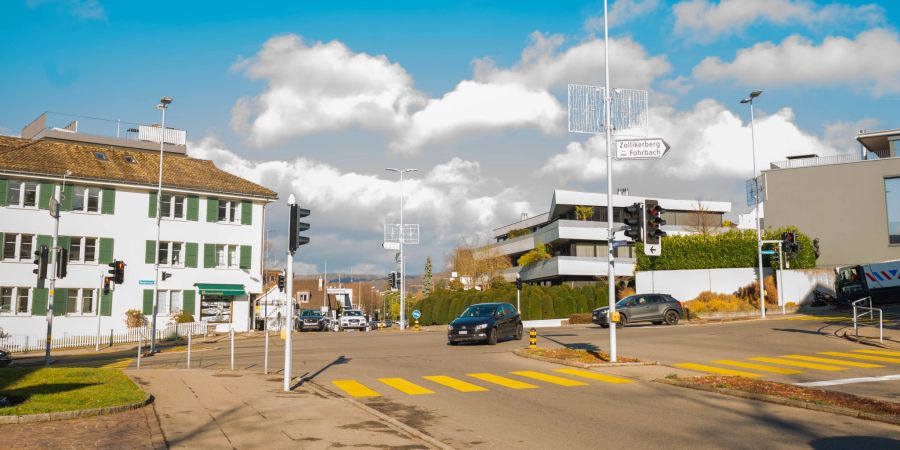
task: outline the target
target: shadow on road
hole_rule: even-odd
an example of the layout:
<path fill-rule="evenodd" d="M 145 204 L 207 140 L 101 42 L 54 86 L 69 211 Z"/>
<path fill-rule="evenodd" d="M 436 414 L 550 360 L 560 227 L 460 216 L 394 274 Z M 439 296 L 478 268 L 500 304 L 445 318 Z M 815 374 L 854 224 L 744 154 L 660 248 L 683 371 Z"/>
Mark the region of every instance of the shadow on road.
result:
<path fill-rule="evenodd" d="M 299 381 L 295 385 L 291 387 L 292 390 L 300 386 L 302 386 L 305 382 L 314 380 L 318 376 L 325 371 L 331 367 L 335 365 L 347 364 L 352 360 L 342 355 L 337 358 L 309 376 L 304 375 L 300 377 Z"/>

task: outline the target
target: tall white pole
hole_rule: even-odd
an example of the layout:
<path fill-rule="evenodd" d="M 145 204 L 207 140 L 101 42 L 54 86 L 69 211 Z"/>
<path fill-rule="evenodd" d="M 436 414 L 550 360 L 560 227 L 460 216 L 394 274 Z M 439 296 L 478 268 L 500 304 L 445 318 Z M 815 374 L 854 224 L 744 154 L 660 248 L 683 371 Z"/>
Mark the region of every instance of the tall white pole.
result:
<path fill-rule="evenodd" d="M 609 312 L 611 316 L 615 314 L 615 262 L 614 249 L 612 243 L 614 236 L 614 220 L 613 195 L 611 142 L 612 138 L 611 127 L 611 101 L 608 34 L 608 1 L 604 0 L 604 25 L 605 67 L 605 83 L 604 102 L 607 160 L 607 191 L 608 253 L 608 282 Z M 617 350 L 616 333 L 617 323 L 610 322 L 610 362 L 617 362 Z"/>
<path fill-rule="evenodd" d="M 762 201 L 760 197 L 759 180 L 757 176 L 756 154 L 755 147 L 755 126 L 753 104 L 753 97 L 751 97 L 749 102 L 751 121 L 751 138 L 753 157 L 753 174 L 756 204 L 755 213 L 756 218 L 757 244 L 760 300 L 761 317 L 766 319 L 765 291 L 762 253 L 760 211 Z"/>
<path fill-rule="evenodd" d="M 58 245 L 60 206 L 61 191 L 65 185 L 65 176 L 63 179 L 63 187 L 54 188 L 54 199 L 56 203 L 54 218 L 54 230 L 52 240 L 52 246 L 48 251 L 48 258 L 50 258 L 50 266 L 47 274 L 50 278 L 48 302 L 48 308 L 46 312 L 46 319 L 47 325 L 46 332 L 45 355 L 45 366 L 49 368 L 51 360 L 50 358 L 52 339 L 52 327 L 55 297 L 55 287 L 58 257 L 60 256 L 56 251 Z M 53 213 L 53 207 L 51 206 L 51 213 Z"/>
<path fill-rule="evenodd" d="M 783 317 L 786 313 L 786 309 L 785 300 L 783 296 L 784 289 L 782 285 L 783 283 L 784 259 L 783 250 L 783 243 L 778 243 L 779 255 L 779 273 L 777 287 L 777 291 L 780 304 L 781 302 L 782 312 Z"/>
<path fill-rule="evenodd" d="M 97 338 L 95 347 L 95 351 L 99 351 L 100 340 L 101 326 L 101 312 L 100 308 L 101 302 L 101 298 L 103 294 L 103 287 L 104 275 L 101 270 L 100 283 L 100 287 L 98 288 L 97 295 L 95 298 L 95 306 L 97 313 Z"/>
<path fill-rule="evenodd" d="M 286 304 L 285 308 L 286 314 L 284 370 L 284 391 L 289 392 L 291 387 L 290 383 L 291 379 L 292 363 L 292 337 L 293 315 L 293 303 L 292 299 L 293 287 L 293 252 L 289 248 L 287 254 L 286 277 L 286 285 L 285 290 Z M 295 205 L 295 196 L 291 194 L 288 201 L 289 205 Z"/>
<path fill-rule="evenodd" d="M 403 245 L 403 205 L 404 201 L 403 178 L 404 169 L 400 169 L 400 214 L 399 237 L 400 269 L 399 279 L 400 291 L 400 330 L 406 330 L 405 315 L 405 265 Z"/>
<path fill-rule="evenodd" d="M 157 107 L 161 110 L 160 145 L 158 183 L 156 209 L 156 243 L 154 249 L 154 263 L 155 274 L 153 291 L 152 314 L 151 322 L 150 353 L 154 354 L 156 350 L 156 328 L 157 320 L 159 280 L 159 253 L 161 226 L 162 185 L 165 133 L 165 114 L 168 104 L 164 96 L 161 102 Z M 171 103 L 171 98 L 167 100 Z"/>

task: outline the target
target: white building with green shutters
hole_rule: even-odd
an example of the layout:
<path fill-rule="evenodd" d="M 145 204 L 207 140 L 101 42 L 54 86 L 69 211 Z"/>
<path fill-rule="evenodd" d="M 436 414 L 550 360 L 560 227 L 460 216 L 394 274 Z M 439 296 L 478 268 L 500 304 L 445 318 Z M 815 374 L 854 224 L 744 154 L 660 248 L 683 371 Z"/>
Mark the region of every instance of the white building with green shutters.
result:
<path fill-rule="evenodd" d="M 62 195 L 58 245 L 69 250 L 68 276 L 57 281 L 54 305 L 54 337 L 96 334 L 99 313 L 101 333 L 124 330 L 126 311 L 136 309 L 149 316 L 152 310 L 155 259 L 171 277 L 159 283 L 159 323 L 164 325 L 182 310 L 221 329 L 247 330 L 251 325 L 251 305 L 262 290 L 262 267 L 265 206 L 276 199 L 274 191 L 218 169 L 211 161 L 187 157 L 184 145 L 166 145 L 162 199 L 157 198 L 159 143 L 99 136 L 31 125 L 22 131 L 23 138 L 0 136 L 0 328 L 13 335 L 44 337 L 48 304 L 48 289 L 36 289 L 34 251 L 42 245 L 51 247 L 54 222 L 49 213 L 50 199 L 58 189 Z M 125 281 L 107 296 L 102 293 L 101 286 L 113 260 L 125 261 Z M 159 200 L 162 213 L 160 247 L 156 248 L 155 210 Z"/>

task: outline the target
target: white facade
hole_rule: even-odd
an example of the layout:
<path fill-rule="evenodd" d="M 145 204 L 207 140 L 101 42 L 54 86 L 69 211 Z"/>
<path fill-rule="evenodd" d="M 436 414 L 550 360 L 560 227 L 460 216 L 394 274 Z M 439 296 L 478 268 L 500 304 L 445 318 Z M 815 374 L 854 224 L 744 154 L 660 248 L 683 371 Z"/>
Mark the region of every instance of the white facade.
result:
<path fill-rule="evenodd" d="M 219 329 L 226 330 L 232 326 L 238 331 L 250 328 L 250 296 L 262 291 L 261 261 L 263 249 L 264 207 L 271 199 L 232 196 L 208 192 L 188 191 L 165 188 L 164 194 L 197 196 L 198 220 L 183 218 L 162 219 L 161 242 L 180 244 L 180 262 L 172 266 L 172 253 L 167 254 L 171 264 L 161 265 L 161 270 L 173 275 L 159 285 L 165 299 L 174 290 L 175 306 L 160 305 L 157 324 L 162 327 L 194 292 L 194 304 L 191 312 L 196 320 L 211 320 L 200 315 L 204 296 L 197 288 L 197 283 L 241 285 L 246 293 L 230 301 L 230 321 L 219 323 Z M 114 213 L 62 211 L 59 223 L 59 236 L 112 239 L 112 259 L 125 261 L 124 284 L 114 286 L 110 315 L 100 317 L 100 334 L 124 331 L 126 311 L 132 309 L 146 311 L 147 290 L 152 290 L 155 277 L 154 264 L 147 261 L 150 243 L 156 239 L 155 219 L 151 214 L 151 197 L 155 198 L 156 188 L 99 181 L 85 181 L 68 179 L 66 183 L 107 189 L 101 195 L 114 191 Z M 56 283 L 58 293 L 65 289 L 83 289 L 93 294 L 93 305 L 78 304 L 53 318 L 53 337 L 95 334 L 98 329 L 98 299 L 103 276 L 107 276 L 110 268 L 100 257 L 100 248 L 95 248 L 96 256 L 93 261 L 69 263 L 67 276 Z M 29 288 L 27 311 L 18 313 L 14 297 L 12 309 L 0 312 L 0 327 L 9 334 L 42 337 L 46 334 L 46 316 L 34 312 L 36 276 L 31 271 L 36 268 L 31 255 L 19 261 L 21 247 L 16 247 L 15 258 L 7 259 L 0 248 L 0 288 Z M 26 234 L 34 236 L 32 253 L 38 236 L 53 236 L 54 221 L 46 209 L 9 205 L 0 207 L 0 232 L 5 236 Z M 251 224 L 207 222 L 208 198 L 237 202 L 240 208 L 251 207 Z M 249 267 L 241 268 L 236 264 L 206 268 L 207 246 L 217 244 L 236 246 L 239 253 L 242 245 L 249 253 Z M 62 184 L 62 180 L 46 177 L 37 179 L 10 172 L 0 172 L 0 178 L 9 182 L 19 180 L 37 180 L 42 183 Z M 188 243 L 196 244 L 195 267 L 190 267 Z M 78 250 L 83 256 L 87 252 L 82 239 Z M 66 301 L 57 294 L 55 302 Z M 184 211 L 189 206 L 185 198 Z M 38 189 L 53 186 L 45 184 Z M 82 307 L 91 310 L 79 312 Z"/>

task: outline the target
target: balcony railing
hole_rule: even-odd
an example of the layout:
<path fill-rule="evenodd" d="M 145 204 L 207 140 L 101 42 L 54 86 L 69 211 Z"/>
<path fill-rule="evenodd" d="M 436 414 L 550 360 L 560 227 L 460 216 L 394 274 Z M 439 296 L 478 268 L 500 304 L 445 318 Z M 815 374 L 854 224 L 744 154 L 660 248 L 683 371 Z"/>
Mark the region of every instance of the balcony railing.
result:
<path fill-rule="evenodd" d="M 845 163 L 885 158 L 890 156 L 879 152 L 867 152 L 868 157 L 864 158 L 858 153 L 843 154 L 821 157 L 817 157 L 794 159 L 784 161 L 774 162 L 770 164 L 771 169 L 788 169 L 810 167 Z"/>

